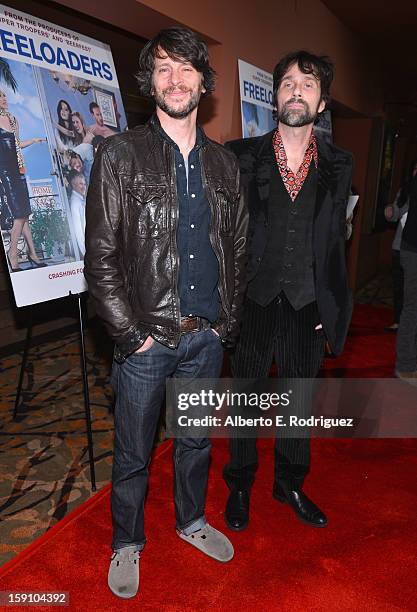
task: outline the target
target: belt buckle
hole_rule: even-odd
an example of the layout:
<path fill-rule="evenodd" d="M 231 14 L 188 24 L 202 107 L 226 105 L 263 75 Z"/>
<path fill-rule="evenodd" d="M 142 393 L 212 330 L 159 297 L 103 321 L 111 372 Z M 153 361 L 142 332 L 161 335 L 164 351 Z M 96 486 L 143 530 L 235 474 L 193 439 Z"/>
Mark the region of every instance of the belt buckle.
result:
<path fill-rule="evenodd" d="M 181 323 L 185 323 L 185 328 L 181 330 L 181 334 L 182 334 L 188 333 L 192 331 L 196 331 L 199 329 L 196 327 L 192 328 L 193 322 L 194 321 L 198 321 L 198 317 L 192 316 L 188 316 L 190 317 L 183 317 L 181 321 Z M 188 323 L 189 325 L 186 324 Z"/>

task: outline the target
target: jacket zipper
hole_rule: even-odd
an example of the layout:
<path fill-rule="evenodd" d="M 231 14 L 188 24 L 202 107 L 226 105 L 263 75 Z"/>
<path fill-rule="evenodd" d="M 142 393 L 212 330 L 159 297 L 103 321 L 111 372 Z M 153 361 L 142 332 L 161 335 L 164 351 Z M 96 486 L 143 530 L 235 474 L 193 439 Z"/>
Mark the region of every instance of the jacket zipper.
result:
<path fill-rule="evenodd" d="M 173 237 L 173 250 L 175 254 L 175 267 L 176 265 L 175 273 L 174 298 L 177 316 L 176 319 L 178 333 L 179 332 L 181 323 L 180 318 L 180 303 L 178 293 L 179 263 L 179 258 L 177 244 L 177 235 L 179 219 L 178 210 L 178 202 L 177 200 L 175 219 L 175 231 Z M 170 157 L 171 171 L 171 182 L 170 186 L 171 204 L 170 216 L 172 219 L 172 211 L 174 210 L 174 206 L 172 198 L 172 194 L 174 191 L 174 184 L 175 186 L 175 193 L 177 182 L 176 171 L 174 155 L 173 151 L 166 148 Z M 164 147 L 168 147 L 167 146 L 164 142 Z"/>
<path fill-rule="evenodd" d="M 210 227 L 209 236 L 210 242 L 219 264 L 219 289 L 222 305 L 223 308 L 227 316 L 227 327 L 229 327 L 230 319 L 230 314 L 224 292 L 224 277 L 219 254 L 212 230 L 213 226 L 214 212 L 214 208 L 211 199 L 210 192 L 205 172 L 205 169 L 202 157 L 202 149 L 201 147 L 199 153 L 202 178 L 203 188 L 208 200 L 211 211 Z"/>

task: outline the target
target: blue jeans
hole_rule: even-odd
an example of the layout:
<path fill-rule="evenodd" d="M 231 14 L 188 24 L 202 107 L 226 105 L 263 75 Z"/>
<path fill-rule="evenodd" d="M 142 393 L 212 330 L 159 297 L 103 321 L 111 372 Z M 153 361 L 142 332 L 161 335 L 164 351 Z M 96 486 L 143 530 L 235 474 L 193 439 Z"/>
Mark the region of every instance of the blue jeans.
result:
<path fill-rule="evenodd" d="M 111 502 L 113 526 L 113 537 L 112 546 L 114 550 L 134 545 L 141 551 L 146 541 L 144 530 L 144 504 L 148 481 L 148 468 L 162 403 L 164 399 L 166 377 L 189 378 L 217 378 L 220 374 L 224 352 L 219 338 L 211 328 L 205 330 L 183 334 L 177 349 L 172 349 L 155 341 L 147 351 L 131 354 L 123 364 L 113 361 L 112 384 L 116 395 L 115 416 L 115 432 Z M 207 524 L 204 513 L 210 454 L 210 443 L 208 439 L 174 439 L 174 497 L 177 528 L 188 535 Z"/>

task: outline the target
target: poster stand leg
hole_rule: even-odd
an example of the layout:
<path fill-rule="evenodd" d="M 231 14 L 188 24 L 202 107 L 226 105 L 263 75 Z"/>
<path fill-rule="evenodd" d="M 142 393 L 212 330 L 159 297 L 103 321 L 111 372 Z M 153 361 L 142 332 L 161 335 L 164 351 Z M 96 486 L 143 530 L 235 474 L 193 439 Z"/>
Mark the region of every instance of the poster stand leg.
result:
<path fill-rule="evenodd" d="M 77 298 L 78 302 L 81 346 L 81 358 L 82 366 L 83 384 L 84 400 L 87 435 L 91 485 L 92 491 L 96 491 L 96 484 L 94 460 L 93 438 L 92 434 L 91 417 L 88 381 L 87 371 L 86 352 L 85 348 L 84 325 L 82 294 L 69 294 Z"/>
<path fill-rule="evenodd" d="M 16 420 L 18 408 L 20 403 L 21 394 L 23 382 L 24 374 L 26 366 L 28 354 L 30 347 L 32 335 L 33 323 L 33 306 L 30 306 L 28 313 L 28 323 L 26 336 L 19 377 L 18 385 L 16 395 L 13 413 L 13 420 Z"/>
<path fill-rule="evenodd" d="M 89 395 L 84 331 L 84 322 L 83 313 L 82 294 L 70 294 L 71 296 L 77 298 L 79 318 L 81 346 L 81 359 L 83 383 L 83 387 L 86 427 L 87 435 L 91 485 L 92 491 L 96 491 L 96 482 L 94 460 L 94 455 L 91 416 Z M 28 313 L 28 324 L 18 383 L 13 414 L 13 420 L 16 420 L 21 397 L 24 375 L 32 337 L 33 321 L 33 306 L 30 306 Z"/>

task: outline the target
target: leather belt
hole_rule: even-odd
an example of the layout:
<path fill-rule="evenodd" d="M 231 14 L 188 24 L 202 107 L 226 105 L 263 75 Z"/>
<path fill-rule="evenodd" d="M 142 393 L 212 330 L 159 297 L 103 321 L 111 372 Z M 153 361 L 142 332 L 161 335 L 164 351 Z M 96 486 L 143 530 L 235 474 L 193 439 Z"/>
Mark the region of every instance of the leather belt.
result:
<path fill-rule="evenodd" d="M 180 329 L 181 333 L 184 333 L 196 331 L 199 331 L 210 328 L 210 322 L 206 319 L 201 317 L 195 316 L 189 317 L 181 317 L 180 324 Z"/>

